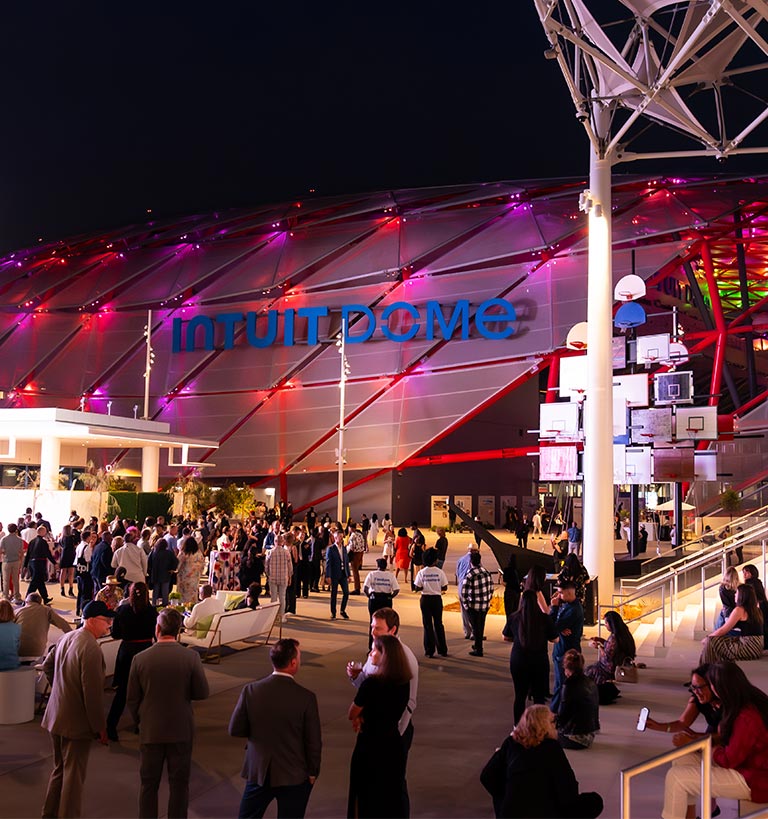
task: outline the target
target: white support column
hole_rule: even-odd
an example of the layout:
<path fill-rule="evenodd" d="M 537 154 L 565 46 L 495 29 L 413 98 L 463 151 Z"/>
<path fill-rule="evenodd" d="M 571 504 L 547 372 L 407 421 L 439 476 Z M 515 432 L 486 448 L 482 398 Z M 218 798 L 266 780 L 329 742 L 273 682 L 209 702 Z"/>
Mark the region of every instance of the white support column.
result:
<path fill-rule="evenodd" d="M 44 437 L 41 442 L 40 458 L 41 462 L 39 486 L 41 490 L 59 490 L 59 476 L 61 449 L 61 439 L 54 437 Z"/>
<path fill-rule="evenodd" d="M 142 492 L 157 492 L 159 485 L 159 472 L 160 450 L 160 446 L 144 446 L 142 449 Z"/>
<path fill-rule="evenodd" d="M 588 306 L 587 318 L 588 326 L 587 346 L 588 360 L 583 470 L 584 478 L 584 563 L 590 573 L 598 576 L 600 604 L 610 604 L 614 588 L 613 517 L 613 465 L 612 406 L 612 338 L 613 331 L 612 310 L 613 301 L 611 245 L 611 161 L 597 157 L 592 150 L 590 165 L 590 190 L 593 202 L 589 215 Z"/>

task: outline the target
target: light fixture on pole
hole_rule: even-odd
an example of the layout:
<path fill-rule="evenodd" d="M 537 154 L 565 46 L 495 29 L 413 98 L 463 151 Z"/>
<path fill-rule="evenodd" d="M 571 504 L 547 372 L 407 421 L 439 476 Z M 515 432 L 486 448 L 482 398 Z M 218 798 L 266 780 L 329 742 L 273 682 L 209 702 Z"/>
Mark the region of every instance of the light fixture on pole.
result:
<path fill-rule="evenodd" d="M 151 344 L 152 322 L 152 311 L 148 309 L 147 316 L 147 323 L 145 327 L 144 336 L 146 340 L 146 350 L 144 380 L 144 408 L 143 419 L 149 419 L 150 380 L 152 366 L 155 358 L 153 349 Z"/>
<path fill-rule="evenodd" d="M 336 452 L 336 459 L 338 466 L 337 501 L 337 521 L 343 522 L 343 502 L 344 468 L 346 461 L 346 451 L 344 447 L 346 391 L 346 383 L 350 373 L 349 363 L 346 354 L 346 334 L 347 324 L 344 316 L 342 316 L 342 325 L 336 344 L 340 357 L 339 404 L 338 445 Z"/>

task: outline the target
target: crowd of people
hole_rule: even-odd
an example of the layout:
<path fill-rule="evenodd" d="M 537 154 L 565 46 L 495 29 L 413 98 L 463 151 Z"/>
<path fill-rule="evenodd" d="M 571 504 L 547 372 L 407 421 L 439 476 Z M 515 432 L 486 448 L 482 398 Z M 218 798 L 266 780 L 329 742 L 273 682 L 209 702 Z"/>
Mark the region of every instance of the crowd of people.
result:
<path fill-rule="evenodd" d="M 246 598 L 238 606 L 255 608 L 267 593 L 285 617 L 296 612 L 296 598 L 329 591 L 330 617 L 347 619 L 349 595 L 366 595 L 370 617 L 369 654 L 364 664 L 349 662 L 347 676 L 355 690 L 348 715 L 356 737 L 349 768 L 348 816 L 409 816 L 410 806 L 406 774 L 417 700 L 419 667 L 413 651 L 400 641 L 397 599 L 404 587 L 420 598 L 424 659 L 449 656 L 441 602 L 450 582 L 443 568 L 449 544 L 441 528 L 429 545 L 416 523 L 396 530 L 388 515 L 342 524 L 309 512 L 301 525 L 285 507 L 270 519 L 255 512 L 241 522 L 216 513 L 196 520 L 85 521 L 74 513 L 55 540 L 42 516 L 24 515 L 0 540 L 5 600 L 0 601 L 0 670 L 40 659 L 52 689 L 42 726 L 52 735 L 53 764 L 42 816 L 78 816 L 92 740 L 120 742 L 119 725 L 126 710 L 140 735 L 139 816 L 157 816 L 160 781 L 167 768 L 170 817 L 187 815 L 194 721 L 191 702 L 208 697 L 209 689 L 199 655 L 178 642 L 184 631 L 204 633 L 213 616 L 225 607 L 203 575 L 210 551 L 241 551 L 239 581 Z M 617 611 L 604 614 L 607 637 L 591 639 L 598 661 L 587 666 L 582 650 L 585 590 L 590 577 L 579 558 L 580 534 L 563 527 L 569 543 L 552 594 L 548 599 L 546 570 L 537 564 L 521 579 L 513 556 L 501 573 L 506 609 L 504 636 L 511 644 L 510 673 L 514 687 L 513 730 L 480 775 L 499 817 L 592 817 L 603 810 L 600 794 L 581 792 L 565 751 L 589 751 L 600 731 L 600 709 L 619 697 L 618 669 L 635 662 L 634 638 Z M 316 694 L 296 682 L 302 663 L 298 640 L 280 639 L 269 649 L 274 674 L 245 686 L 231 716 L 229 734 L 247 739 L 240 816 L 261 816 L 274 799 L 280 816 L 303 816 L 320 769 L 322 739 Z M 664 723 L 647 717 L 647 728 L 669 732 L 676 746 L 696 738 L 692 725 L 700 714 L 717 743 L 712 795 L 768 801 L 768 700 L 727 657 L 716 656 L 693 670 L 690 699 L 679 719 Z M 486 619 L 495 587 L 493 574 L 484 566 L 479 544 L 473 541 L 456 563 L 456 586 L 470 657 L 483 657 Z M 732 570 L 722 578 L 723 613 L 705 648 L 721 637 L 763 636 L 765 594 L 754 566 L 746 566 L 742 584 Z M 674 765 L 667 776 L 663 818 L 691 817 L 698 786 L 698 767 L 691 761 Z M 98 639 L 109 633 L 120 642 L 111 686 L 115 695 L 105 703 L 103 663 Z M 47 583 L 58 579 L 62 596 L 75 598 L 80 628 L 74 628 L 51 607 Z M 15 612 L 11 603 L 20 601 L 20 570 L 29 580 L 25 604 Z M 365 553 L 381 548 L 375 569 L 363 572 Z M 387 787 L 369 775 L 386 759 Z M 51 624 L 65 635 L 46 653 Z M 172 588 L 188 611 L 186 618 L 170 604 Z M 180 694 L 171 702 L 161 694 L 170 688 Z"/>

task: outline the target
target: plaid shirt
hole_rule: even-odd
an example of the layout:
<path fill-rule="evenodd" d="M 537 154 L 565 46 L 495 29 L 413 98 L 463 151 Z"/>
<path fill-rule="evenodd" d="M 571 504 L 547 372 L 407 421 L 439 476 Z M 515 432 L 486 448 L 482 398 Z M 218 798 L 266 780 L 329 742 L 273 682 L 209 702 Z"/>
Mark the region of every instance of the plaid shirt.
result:
<path fill-rule="evenodd" d="M 276 546 L 267 552 L 265 564 L 266 573 L 270 583 L 281 584 L 287 584 L 290 580 L 292 576 L 293 570 L 292 560 L 289 551 L 282 546 Z"/>
<path fill-rule="evenodd" d="M 493 594 L 494 586 L 491 573 L 481 566 L 471 568 L 464 579 L 461 589 L 462 599 L 466 608 L 481 611 L 489 609 Z"/>

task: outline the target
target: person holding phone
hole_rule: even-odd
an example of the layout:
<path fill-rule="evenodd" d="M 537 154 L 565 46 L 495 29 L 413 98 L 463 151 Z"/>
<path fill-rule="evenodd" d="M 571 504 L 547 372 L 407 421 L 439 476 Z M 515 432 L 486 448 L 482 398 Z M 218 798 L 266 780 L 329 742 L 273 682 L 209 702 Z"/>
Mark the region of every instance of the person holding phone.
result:
<path fill-rule="evenodd" d="M 683 712 L 675 721 L 659 722 L 647 716 L 643 728 L 638 722 L 638 730 L 651 730 L 672 733 L 673 746 L 680 747 L 710 734 L 716 737 L 722 713 L 720 700 L 714 693 L 707 677 L 710 668 L 710 664 L 702 664 L 691 672 L 691 682 L 689 687 L 691 695 Z M 702 732 L 695 731 L 690 728 L 700 715 L 706 720 L 706 730 Z M 713 798 L 711 812 L 712 817 L 720 816 L 720 808 Z"/>
<path fill-rule="evenodd" d="M 648 716 L 645 727 L 650 730 L 659 731 L 673 734 L 672 739 L 673 744 L 678 747 L 699 739 L 709 734 L 716 735 L 722 712 L 720 699 L 714 694 L 707 677 L 710 668 L 710 664 L 702 664 L 691 672 L 691 682 L 689 688 L 691 695 L 684 710 L 676 720 L 665 722 L 658 722 Z M 702 732 L 692 730 L 691 727 L 700 715 L 704 717 L 706 724 L 706 730 Z"/>
<path fill-rule="evenodd" d="M 722 715 L 718 728 L 718 740 L 712 755 L 712 766 L 710 779 L 712 796 L 763 803 L 768 801 L 768 695 L 750 683 L 742 669 L 732 661 L 711 664 L 707 679 L 714 695 L 722 700 Z M 661 819 L 685 819 L 694 815 L 696 800 L 700 792 L 701 778 L 701 756 L 698 752 L 675 761 L 666 774 L 664 804 Z"/>

